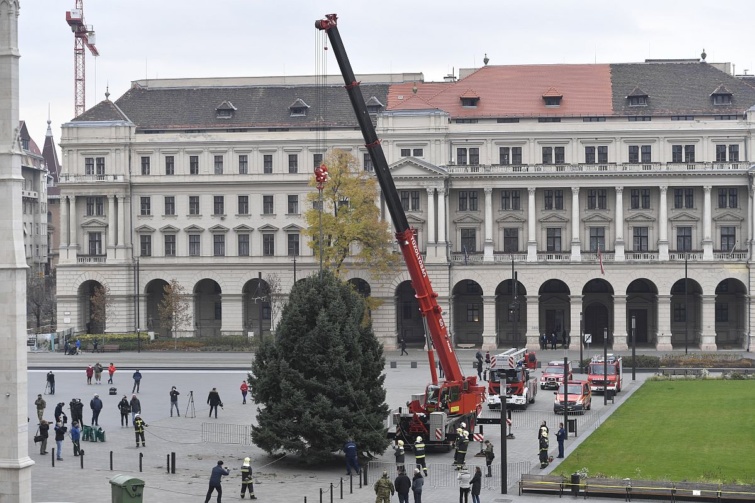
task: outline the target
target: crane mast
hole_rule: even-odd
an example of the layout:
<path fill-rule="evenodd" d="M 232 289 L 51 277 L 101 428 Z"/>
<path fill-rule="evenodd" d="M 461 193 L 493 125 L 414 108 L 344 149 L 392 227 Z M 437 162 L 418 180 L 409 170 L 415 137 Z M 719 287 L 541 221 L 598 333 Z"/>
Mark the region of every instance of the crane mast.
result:
<path fill-rule="evenodd" d="M 86 72 L 85 67 L 86 61 L 85 46 L 96 58 L 99 54 L 95 44 L 95 33 L 91 26 L 86 26 L 83 14 L 83 0 L 76 0 L 75 8 L 66 12 L 66 20 L 74 35 L 74 83 L 75 115 L 76 117 L 82 114 L 85 110 L 85 84 Z"/>

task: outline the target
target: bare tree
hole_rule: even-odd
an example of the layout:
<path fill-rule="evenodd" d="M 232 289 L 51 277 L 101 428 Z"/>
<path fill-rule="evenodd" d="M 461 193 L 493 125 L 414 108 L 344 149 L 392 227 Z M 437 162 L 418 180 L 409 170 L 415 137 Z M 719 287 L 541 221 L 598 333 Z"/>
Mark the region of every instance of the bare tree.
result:
<path fill-rule="evenodd" d="M 98 284 L 94 289 L 94 293 L 90 296 L 91 310 L 90 319 L 94 326 L 90 326 L 88 331 L 94 332 L 97 331 L 104 333 L 107 327 L 107 323 L 111 316 L 112 298 L 110 290 L 108 285 L 104 285 Z"/>
<path fill-rule="evenodd" d="M 27 325 L 31 328 L 39 328 L 43 326 L 52 326 L 55 313 L 55 302 L 56 278 L 53 271 L 52 274 L 45 276 L 42 271 L 36 272 L 29 270 L 27 273 Z"/>
<path fill-rule="evenodd" d="M 177 346 L 177 340 L 178 332 L 190 323 L 191 319 L 190 306 L 185 294 L 185 289 L 176 279 L 172 279 L 169 283 L 164 286 L 164 294 L 158 306 L 158 313 L 160 324 L 164 331 L 170 332 L 174 340 L 174 346 Z"/>

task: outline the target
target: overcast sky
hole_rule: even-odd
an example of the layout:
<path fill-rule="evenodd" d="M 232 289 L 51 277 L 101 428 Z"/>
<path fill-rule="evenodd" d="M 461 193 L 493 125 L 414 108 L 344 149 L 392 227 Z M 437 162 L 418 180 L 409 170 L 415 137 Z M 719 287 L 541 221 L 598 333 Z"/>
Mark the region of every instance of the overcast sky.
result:
<path fill-rule="evenodd" d="M 211 0 L 84 0 L 85 21 L 95 29 L 99 58 L 87 54 L 86 109 L 103 100 L 107 84 L 113 101 L 125 93 L 134 79 L 153 78 L 235 76 L 312 75 L 321 49 L 313 22 L 332 12 L 339 14 L 339 28 L 355 73 L 423 72 L 426 81 L 438 81 L 455 69 L 480 66 L 486 52 L 492 65 L 520 64 L 641 62 L 647 58 L 698 58 L 704 47 L 708 62 L 732 62 L 737 73 L 755 73 L 751 23 L 755 9 L 754 0 L 635 0 L 629 3 L 610 0 L 402 0 Z M 19 24 L 21 119 L 26 120 L 32 137 L 42 148 L 49 108 L 56 145 L 60 139 L 60 126 L 74 117 L 74 39 L 64 15 L 75 6 L 75 0 L 21 0 Z M 331 75 L 339 70 L 332 56 L 326 67 Z"/>

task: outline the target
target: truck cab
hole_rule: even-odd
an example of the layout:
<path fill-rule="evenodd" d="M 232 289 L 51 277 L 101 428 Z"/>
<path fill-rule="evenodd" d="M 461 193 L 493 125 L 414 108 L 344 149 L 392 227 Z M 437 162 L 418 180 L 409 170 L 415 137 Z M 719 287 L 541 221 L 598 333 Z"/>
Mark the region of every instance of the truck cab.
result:
<path fill-rule="evenodd" d="M 602 355 L 597 355 L 592 358 L 588 367 L 588 381 L 593 392 L 604 392 L 609 391 L 615 393 L 621 392 L 623 381 L 623 361 L 621 357 L 617 357 L 612 354 L 608 354 L 605 360 Z"/>
<path fill-rule="evenodd" d="M 540 380 L 540 389 L 557 389 L 564 379 L 564 361 L 550 361 L 543 371 Z M 567 362 L 567 377 L 570 381 L 573 377 L 571 362 Z"/>
<path fill-rule="evenodd" d="M 566 389 L 567 397 L 565 403 L 564 399 L 565 387 L 563 383 L 560 384 L 556 392 L 554 392 L 555 397 L 554 406 L 554 413 L 559 414 L 563 414 L 565 405 L 568 413 L 575 413 L 584 414 L 585 411 L 591 409 L 591 389 L 588 381 L 580 380 L 568 381 Z"/>

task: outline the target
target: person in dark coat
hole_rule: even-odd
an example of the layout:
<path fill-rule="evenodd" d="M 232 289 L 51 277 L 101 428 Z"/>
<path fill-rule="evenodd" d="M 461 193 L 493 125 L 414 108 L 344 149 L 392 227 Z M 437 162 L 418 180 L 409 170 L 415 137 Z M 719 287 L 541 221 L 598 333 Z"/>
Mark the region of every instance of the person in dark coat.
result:
<path fill-rule="evenodd" d="M 207 402 L 210 406 L 210 411 L 208 417 L 212 417 L 213 409 L 215 413 L 215 418 L 217 418 L 217 408 L 218 406 L 222 407 L 223 405 L 218 392 L 216 388 L 212 388 L 212 389 L 208 396 Z"/>
<path fill-rule="evenodd" d="M 540 336 L 539 343 L 540 341 L 540 349 L 543 350 L 547 349 L 547 337 L 545 333 L 542 333 Z"/>
<path fill-rule="evenodd" d="M 414 476 L 412 480 L 412 490 L 414 497 L 414 503 L 421 503 L 421 499 L 422 491 L 424 483 L 424 478 L 417 467 L 414 471 Z"/>
<path fill-rule="evenodd" d="M 402 440 L 398 440 L 395 446 L 393 446 L 395 459 L 396 459 L 397 470 L 400 472 L 405 469 L 405 452 L 404 443 Z"/>
<path fill-rule="evenodd" d="M 84 406 L 80 399 L 75 398 L 71 401 L 69 405 L 71 412 L 71 418 L 72 422 L 78 422 L 79 424 L 83 424 L 83 408 Z"/>
<path fill-rule="evenodd" d="M 55 392 L 55 376 L 53 372 L 49 371 L 46 378 L 47 386 L 49 389 L 49 394 L 54 396 Z"/>
<path fill-rule="evenodd" d="M 480 350 L 478 350 L 475 356 L 477 361 L 476 367 L 477 365 L 478 380 L 482 380 L 483 364 L 483 356 Z"/>
<path fill-rule="evenodd" d="M 92 426 L 99 426 L 98 422 L 98 418 L 103 406 L 103 404 L 98 394 L 94 394 L 93 398 L 90 402 L 90 407 L 92 411 Z"/>
<path fill-rule="evenodd" d="M 80 424 L 74 421 L 71 428 L 70 433 L 70 437 L 72 441 L 73 449 L 73 456 L 79 456 L 81 449 L 80 450 L 81 429 Z"/>
<path fill-rule="evenodd" d="M 141 440 L 142 447 L 145 447 L 146 445 L 144 433 L 144 428 L 148 426 L 145 421 L 141 418 L 141 414 L 136 413 L 133 422 L 135 433 L 136 447 L 139 448 L 139 441 Z"/>
<path fill-rule="evenodd" d="M 481 470 L 479 466 L 475 467 L 475 472 L 471 480 L 471 487 L 472 503 L 480 503 L 481 482 L 482 474 Z"/>
<path fill-rule="evenodd" d="M 557 341 L 557 336 L 555 330 L 550 336 L 550 345 L 552 350 L 554 350 L 556 349 Z"/>
<path fill-rule="evenodd" d="M 558 445 L 558 458 L 564 458 L 564 442 L 567 436 L 567 433 L 564 427 L 563 423 L 559 423 L 559 429 L 556 434 L 556 437 Z"/>
<path fill-rule="evenodd" d="M 223 476 L 228 476 L 231 472 L 227 469 L 223 468 L 223 462 L 221 459 L 212 470 L 210 478 L 208 491 L 206 496 L 205 503 L 209 503 L 213 491 L 217 491 L 217 502 L 221 503 L 222 492 L 221 481 Z"/>
<path fill-rule="evenodd" d="M 549 463 L 548 458 L 548 454 L 549 442 L 547 434 L 542 434 L 539 440 L 539 454 L 540 468 L 543 469 L 547 467 Z"/>
<path fill-rule="evenodd" d="M 49 435 L 49 424 L 46 420 L 42 419 L 39 425 L 39 434 L 41 438 L 40 445 L 40 454 L 42 455 L 47 454 L 47 442 Z"/>
<path fill-rule="evenodd" d="M 408 503 L 409 493 L 411 489 L 412 483 L 410 478 L 406 475 L 405 471 L 401 470 L 398 475 L 394 481 L 394 486 L 395 490 L 398 495 L 399 503 Z"/>
<path fill-rule="evenodd" d="M 495 456 L 494 452 L 494 448 L 490 440 L 485 440 L 484 445 L 485 445 L 484 452 L 485 457 L 486 461 L 487 472 L 486 477 L 492 477 L 492 463 Z"/>
<path fill-rule="evenodd" d="M 124 396 L 118 404 L 118 408 L 120 412 L 121 420 L 121 426 L 125 426 L 128 427 L 128 416 L 131 411 L 131 407 L 126 395 L 122 395 Z"/>
<path fill-rule="evenodd" d="M 358 461 L 358 451 L 356 443 L 352 439 L 348 439 L 343 447 L 343 451 L 346 457 L 346 467 L 347 471 L 346 475 L 351 475 L 352 468 L 359 476 L 361 473 L 361 468 Z"/>
<path fill-rule="evenodd" d="M 140 384 L 142 377 L 142 375 L 138 369 L 133 373 L 132 377 L 134 382 L 132 390 L 132 393 L 136 392 L 138 393 L 140 389 Z"/>
<path fill-rule="evenodd" d="M 58 461 L 63 460 L 62 455 L 62 445 L 65 438 L 65 434 L 67 431 L 67 427 L 61 422 L 57 422 L 57 423 L 54 429 L 55 430 L 56 452 L 56 458 Z"/>
<path fill-rule="evenodd" d="M 135 420 L 137 415 L 141 413 L 141 406 L 140 401 L 134 393 L 129 403 L 131 411 L 132 417 L 132 424 Z"/>
<path fill-rule="evenodd" d="M 173 409 L 175 408 L 177 416 L 180 417 L 180 414 L 177 401 L 180 394 L 174 385 L 169 393 L 171 406 L 170 412 L 171 418 L 173 415 Z"/>
<path fill-rule="evenodd" d="M 406 350 L 406 348 L 407 346 L 405 341 L 402 337 L 399 341 L 399 343 L 401 351 L 400 356 L 403 356 L 404 354 L 408 355 L 408 353 Z"/>
<path fill-rule="evenodd" d="M 246 457 L 242 465 L 241 470 L 241 499 L 244 499 L 247 489 L 250 495 L 250 499 L 257 499 L 254 493 L 253 475 L 252 470 L 250 457 Z"/>
<path fill-rule="evenodd" d="M 63 422 L 67 422 L 67 416 L 63 413 L 64 402 L 59 402 L 56 406 L 54 410 L 54 414 L 55 422 L 57 423 L 63 421 Z M 65 420 L 61 419 L 65 417 Z"/>

